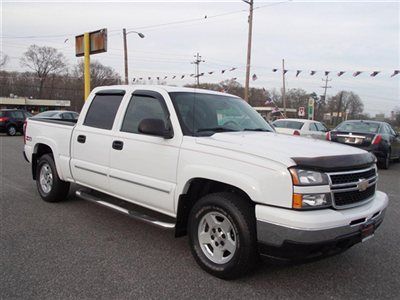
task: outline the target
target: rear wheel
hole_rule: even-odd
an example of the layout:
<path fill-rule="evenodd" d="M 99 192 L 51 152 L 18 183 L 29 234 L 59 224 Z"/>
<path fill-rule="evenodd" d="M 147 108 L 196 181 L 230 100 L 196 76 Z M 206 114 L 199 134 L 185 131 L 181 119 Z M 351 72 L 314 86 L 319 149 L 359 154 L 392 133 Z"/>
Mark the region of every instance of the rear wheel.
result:
<path fill-rule="evenodd" d="M 380 167 L 383 169 L 389 169 L 390 163 L 390 158 L 391 154 L 390 149 L 389 149 L 386 154 L 385 156 L 380 163 Z"/>
<path fill-rule="evenodd" d="M 40 157 L 36 170 L 36 182 L 38 191 L 41 197 L 44 201 L 51 202 L 58 202 L 64 200 L 68 195 L 70 184 L 67 182 L 61 180 L 58 175 L 53 158 L 50 154 L 46 154 Z"/>
<path fill-rule="evenodd" d="M 217 193 L 208 195 L 199 200 L 193 207 L 189 217 L 188 229 L 190 246 L 194 257 L 199 265 L 206 271 L 215 276 L 225 279 L 232 279 L 243 275 L 252 269 L 258 256 L 256 241 L 256 227 L 255 222 L 254 207 L 244 199 L 235 194 L 229 193 Z"/>
<path fill-rule="evenodd" d="M 17 130 L 15 126 L 12 125 L 8 127 L 7 130 L 7 135 L 11 136 L 15 136 L 17 132 Z"/>

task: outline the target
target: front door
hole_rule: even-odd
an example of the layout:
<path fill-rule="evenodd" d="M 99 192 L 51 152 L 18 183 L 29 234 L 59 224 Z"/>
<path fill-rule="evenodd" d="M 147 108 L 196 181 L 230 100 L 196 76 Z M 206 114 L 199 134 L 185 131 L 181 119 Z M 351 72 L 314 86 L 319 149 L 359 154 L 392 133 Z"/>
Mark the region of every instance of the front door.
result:
<path fill-rule="evenodd" d="M 139 124 L 144 119 L 161 119 L 166 127 L 170 126 L 169 113 L 164 97 L 157 92 L 143 91 L 135 91 L 128 103 L 126 112 L 114 141 L 116 147 L 111 150 L 110 159 L 110 188 L 113 194 L 127 200 L 161 212 L 173 214 L 174 210 L 174 193 L 176 185 L 177 168 L 181 136 L 176 134 L 171 138 L 142 134 L 139 130 Z"/>

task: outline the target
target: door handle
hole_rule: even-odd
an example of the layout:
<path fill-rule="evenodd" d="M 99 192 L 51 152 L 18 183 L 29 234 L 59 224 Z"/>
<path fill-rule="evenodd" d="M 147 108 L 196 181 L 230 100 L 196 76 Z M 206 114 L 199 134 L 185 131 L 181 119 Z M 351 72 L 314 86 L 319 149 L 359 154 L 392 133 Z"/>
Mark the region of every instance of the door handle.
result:
<path fill-rule="evenodd" d="M 86 136 L 82 135 L 78 135 L 77 140 L 79 143 L 85 143 L 86 139 Z"/>
<path fill-rule="evenodd" d="M 113 141 L 112 146 L 113 149 L 118 150 L 122 150 L 123 148 L 123 144 L 125 144 L 121 141 L 115 140 L 117 141 Z"/>

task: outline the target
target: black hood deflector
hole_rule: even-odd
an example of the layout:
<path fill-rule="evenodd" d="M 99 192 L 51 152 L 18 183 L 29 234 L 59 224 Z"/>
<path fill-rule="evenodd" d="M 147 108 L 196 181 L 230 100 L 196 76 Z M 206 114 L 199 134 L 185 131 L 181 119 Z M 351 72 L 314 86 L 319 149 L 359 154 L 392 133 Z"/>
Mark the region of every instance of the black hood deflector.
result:
<path fill-rule="evenodd" d="M 371 153 L 367 152 L 367 153 L 356 154 L 346 155 L 330 156 L 312 157 L 314 158 L 306 157 L 293 157 L 292 159 L 294 160 L 298 167 L 302 168 L 315 170 L 328 172 L 331 171 L 339 171 L 359 169 L 365 168 L 371 166 L 376 160 L 375 156 Z"/>

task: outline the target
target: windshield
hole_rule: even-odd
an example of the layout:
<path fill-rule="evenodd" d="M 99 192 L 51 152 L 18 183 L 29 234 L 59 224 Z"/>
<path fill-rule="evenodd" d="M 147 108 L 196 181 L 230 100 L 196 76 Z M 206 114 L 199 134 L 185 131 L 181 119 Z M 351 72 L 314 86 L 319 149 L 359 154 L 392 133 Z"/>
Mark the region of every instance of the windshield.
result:
<path fill-rule="evenodd" d="M 47 112 L 43 112 L 36 115 L 36 117 L 50 117 L 48 118 L 56 116 L 59 113 L 56 111 L 57 112 L 53 111 L 45 111 Z"/>
<path fill-rule="evenodd" d="M 378 133 L 380 125 L 379 123 L 365 122 L 344 122 L 338 126 L 335 130 L 338 131 L 352 132 L 367 133 Z"/>
<path fill-rule="evenodd" d="M 185 92 L 175 92 L 170 94 L 173 103 L 176 111 L 184 134 L 198 136 L 208 136 L 218 132 L 241 131 L 266 131 L 273 132 L 273 130 L 267 122 L 248 104 L 244 100 L 235 97 L 209 94 Z"/>

